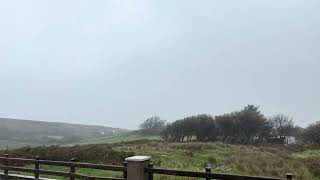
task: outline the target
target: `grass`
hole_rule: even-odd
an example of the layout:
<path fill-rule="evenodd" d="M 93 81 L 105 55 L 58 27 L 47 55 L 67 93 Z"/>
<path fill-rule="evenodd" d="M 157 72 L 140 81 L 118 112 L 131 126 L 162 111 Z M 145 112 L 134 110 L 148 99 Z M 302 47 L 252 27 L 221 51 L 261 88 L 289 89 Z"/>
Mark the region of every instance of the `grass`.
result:
<path fill-rule="evenodd" d="M 134 152 L 138 155 L 144 155 L 151 156 L 156 167 L 199 171 L 203 171 L 207 166 L 212 167 L 212 171 L 216 173 L 222 173 L 246 175 L 259 176 L 284 177 L 286 173 L 293 173 L 297 179 L 311 180 L 320 179 L 320 176 L 316 177 L 306 164 L 303 164 L 301 160 L 289 152 L 275 148 L 270 148 L 250 146 L 231 145 L 227 145 L 220 143 L 170 143 L 168 144 L 160 142 L 148 142 L 150 143 L 136 145 L 122 146 L 114 147 L 119 150 L 130 150 Z"/>
<path fill-rule="evenodd" d="M 312 158 L 320 158 L 320 150 L 308 150 L 298 153 L 296 153 L 295 156 L 301 158 L 305 159 Z"/>
<path fill-rule="evenodd" d="M 127 132 L 127 130 L 120 129 L 100 126 L 71 124 L 66 123 L 50 122 L 23 120 L 16 119 L 0 118 L 0 123 L 1 131 L 6 131 L 1 133 L 7 136 L 1 138 L 0 143 L 0 149 L 12 149 L 27 146 L 40 146 L 44 144 L 55 144 L 74 143 L 78 142 L 82 139 L 85 139 L 101 137 L 109 137 L 120 133 Z"/>
<path fill-rule="evenodd" d="M 320 150 L 316 150 L 312 149 L 314 150 L 308 150 L 298 153 L 294 154 L 300 161 L 307 165 L 309 169 L 313 174 L 319 178 L 320 176 Z"/>
<path fill-rule="evenodd" d="M 167 143 L 157 140 L 138 140 L 134 141 L 125 141 L 112 144 L 112 150 L 118 151 L 133 152 L 137 155 L 151 156 L 152 161 L 156 167 L 194 171 L 204 171 L 207 166 L 212 167 L 212 172 L 219 173 L 276 177 L 284 178 L 286 173 L 293 173 L 296 180 L 320 180 L 320 150 L 293 151 L 285 147 L 266 147 L 235 145 L 229 145 L 221 143 L 198 143 L 194 142 L 188 143 Z M 76 172 L 82 174 L 90 176 L 107 177 L 121 177 L 122 173 L 98 170 L 82 169 L 77 168 Z M 154 179 L 162 180 L 166 179 L 170 180 L 195 179 L 193 178 L 183 178 L 157 175 Z M 52 166 L 43 166 L 43 168 L 50 170 L 63 171 L 68 172 L 68 168 Z M 134 137 L 140 137 L 138 135 Z"/>
<path fill-rule="evenodd" d="M 131 132 L 125 133 L 122 133 L 114 136 L 102 138 L 97 138 L 86 140 L 81 141 L 77 144 L 100 144 L 107 143 L 109 144 L 123 142 L 139 140 L 144 139 L 155 140 L 159 140 L 160 138 L 159 136 L 155 135 L 145 135 L 135 131 Z"/>

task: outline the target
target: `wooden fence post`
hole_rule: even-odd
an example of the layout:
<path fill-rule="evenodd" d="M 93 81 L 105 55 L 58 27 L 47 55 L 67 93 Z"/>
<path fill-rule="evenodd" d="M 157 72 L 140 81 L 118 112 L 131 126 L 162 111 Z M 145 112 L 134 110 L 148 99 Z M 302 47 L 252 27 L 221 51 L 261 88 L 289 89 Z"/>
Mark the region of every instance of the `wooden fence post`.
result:
<path fill-rule="evenodd" d="M 206 167 L 205 172 L 207 173 L 211 173 L 211 168 L 210 167 Z M 206 178 L 206 180 L 211 180 L 211 178 Z"/>
<path fill-rule="evenodd" d="M 289 173 L 286 174 L 286 179 L 288 180 L 292 180 L 293 179 L 293 175 Z"/>
<path fill-rule="evenodd" d="M 39 175 L 40 163 L 39 162 L 40 158 L 41 157 L 37 156 L 35 158 L 35 167 L 34 165 L 35 169 L 34 176 L 35 179 L 39 179 Z"/>
<path fill-rule="evenodd" d="M 123 172 L 123 178 L 126 179 L 127 177 L 127 162 L 123 162 L 123 166 L 124 166 L 126 170 Z"/>
<path fill-rule="evenodd" d="M 134 156 L 125 159 L 128 164 L 127 165 L 127 180 L 148 180 L 148 173 L 146 173 L 145 168 L 148 168 L 148 164 L 150 163 L 150 157 L 148 156 Z"/>
<path fill-rule="evenodd" d="M 9 166 L 9 154 L 5 154 L 4 166 Z M 5 177 L 6 175 L 6 179 L 8 179 L 8 169 L 5 169 L 4 172 Z"/>
<path fill-rule="evenodd" d="M 149 172 L 149 179 L 147 180 L 153 180 L 153 173 L 151 172 Z M 153 163 L 149 163 L 148 168 L 152 169 L 154 165 Z"/>
<path fill-rule="evenodd" d="M 70 180 L 75 180 L 74 176 L 75 172 L 75 166 L 73 162 L 70 166 L 70 173 L 71 177 L 70 175 Z M 75 158 L 73 158 L 69 161 L 74 162 L 76 161 Z"/>

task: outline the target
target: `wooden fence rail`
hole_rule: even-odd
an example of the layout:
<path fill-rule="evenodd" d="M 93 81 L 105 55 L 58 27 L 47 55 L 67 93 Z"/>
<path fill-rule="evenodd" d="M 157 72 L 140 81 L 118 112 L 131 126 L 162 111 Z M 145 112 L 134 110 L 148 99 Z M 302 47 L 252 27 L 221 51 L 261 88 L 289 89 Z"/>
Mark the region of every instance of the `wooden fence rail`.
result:
<path fill-rule="evenodd" d="M 40 157 L 35 157 L 35 159 L 10 158 L 7 154 L 5 157 L 0 157 L 0 161 L 2 161 L 4 165 L 0 165 L 0 169 L 4 171 L 2 177 L 5 179 L 10 179 L 14 177 L 14 175 L 9 175 L 9 171 L 12 171 L 28 173 L 34 173 L 34 179 L 39 179 L 41 175 L 47 175 L 63 177 L 68 178 L 71 180 L 78 179 L 82 179 L 87 180 L 85 179 L 96 180 L 124 180 L 126 176 L 126 170 L 125 166 L 104 165 L 100 164 L 82 163 L 75 162 L 75 159 L 71 159 L 70 162 L 62 161 L 58 161 L 40 160 Z M 123 172 L 123 178 L 103 177 L 95 177 L 78 174 L 76 172 L 76 168 L 81 168 L 96 169 L 103 170 L 118 171 Z M 40 169 L 40 165 L 51 165 L 56 166 L 69 167 L 71 171 L 66 172 L 46 170 Z M 13 164 L 15 163 L 34 164 L 34 168 L 30 168 L 10 166 L 9 164 Z M 20 178 L 18 179 L 31 179 L 29 178 Z"/>
<path fill-rule="evenodd" d="M 220 180 L 293 180 L 292 174 L 287 174 L 284 179 L 280 178 L 261 177 L 223 174 L 212 173 L 210 168 L 206 168 L 204 172 L 197 172 L 178 170 L 155 168 L 153 167 L 153 163 L 150 163 L 150 157 L 141 156 L 137 156 L 131 157 L 126 159 L 122 166 L 107 165 L 75 162 L 75 159 L 71 159 L 70 162 L 62 161 L 57 161 L 41 160 L 38 156 L 33 159 L 9 158 L 9 155 L 5 155 L 5 157 L 0 157 L 0 161 L 4 165 L 0 165 L 0 170 L 3 170 L 3 174 L 0 174 L 0 179 L 18 179 L 25 180 L 36 179 L 40 179 L 42 175 L 47 175 L 63 177 L 72 180 L 78 179 L 89 180 L 153 180 L 154 174 L 171 176 L 192 177 L 199 178 L 209 180 L 213 179 Z M 78 174 L 76 172 L 76 168 L 83 168 L 104 170 L 117 171 L 123 173 L 122 178 L 106 177 L 95 177 Z M 69 168 L 69 172 L 54 171 L 41 169 L 41 165 L 49 165 L 67 167 Z M 20 175 L 9 174 L 9 171 L 29 173 L 33 173 L 33 176 L 18 176 Z M 34 168 L 19 167 L 13 166 L 15 163 L 30 164 L 34 164 Z"/>
<path fill-rule="evenodd" d="M 286 176 L 286 179 L 280 178 L 261 177 L 253 176 L 232 175 L 226 174 L 221 174 L 211 173 L 211 172 L 210 168 L 206 168 L 206 171 L 204 172 L 195 172 L 179 170 L 174 170 L 158 168 L 148 168 L 144 169 L 149 173 L 149 176 L 153 177 L 154 174 L 169 175 L 174 176 L 193 177 L 204 178 L 207 180 L 215 179 L 224 180 L 289 180 L 293 179 L 291 174 L 287 174 Z"/>

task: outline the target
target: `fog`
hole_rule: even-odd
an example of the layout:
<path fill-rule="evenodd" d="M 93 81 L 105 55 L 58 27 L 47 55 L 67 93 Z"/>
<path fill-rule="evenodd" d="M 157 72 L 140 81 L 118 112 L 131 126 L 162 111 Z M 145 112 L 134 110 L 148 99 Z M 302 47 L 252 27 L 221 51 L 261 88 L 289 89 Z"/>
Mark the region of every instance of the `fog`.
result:
<path fill-rule="evenodd" d="M 278 113 L 283 113 L 293 117 L 295 123 L 303 127 L 320 119 L 320 79 L 320 1 L 316 0 L 303 1 L 299 0 L 231 1 L 174 1 L 164 0 L 152 1 L 148 0 L 134 1 L 129 0 L 91 1 L 87 0 L 23 1 L 0 1 L 0 117 L 4 117 L 87 124 L 94 124 L 131 129 L 136 129 L 140 123 L 148 117 L 156 115 L 168 121 L 172 121 L 187 116 L 202 113 L 217 115 L 239 109 L 248 104 L 258 105 L 266 116 Z"/>

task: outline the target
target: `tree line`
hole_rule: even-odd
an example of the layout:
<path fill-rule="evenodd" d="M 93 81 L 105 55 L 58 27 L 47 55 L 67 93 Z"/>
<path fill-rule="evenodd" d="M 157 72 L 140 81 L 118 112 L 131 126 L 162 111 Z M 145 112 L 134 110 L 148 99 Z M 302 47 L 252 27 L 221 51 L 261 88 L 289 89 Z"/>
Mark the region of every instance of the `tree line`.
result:
<path fill-rule="evenodd" d="M 286 137 L 293 136 L 302 143 L 315 144 L 320 144 L 320 122 L 315 123 L 310 125 L 304 129 L 294 125 L 292 118 L 283 114 L 278 114 L 267 118 L 260 111 L 258 106 L 249 105 L 240 110 L 224 114 L 222 115 L 214 116 L 207 114 L 201 114 L 180 119 L 177 120 L 171 123 L 167 123 L 159 117 L 151 117 L 141 124 L 140 129 L 143 133 L 150 134 L 159 134 L 164 141 L 182 142 L 197 141 L 205 142 L 208 141 L 219 141 L 227 143 L 240 144 L 274 143 L 283 144 Z"/>

